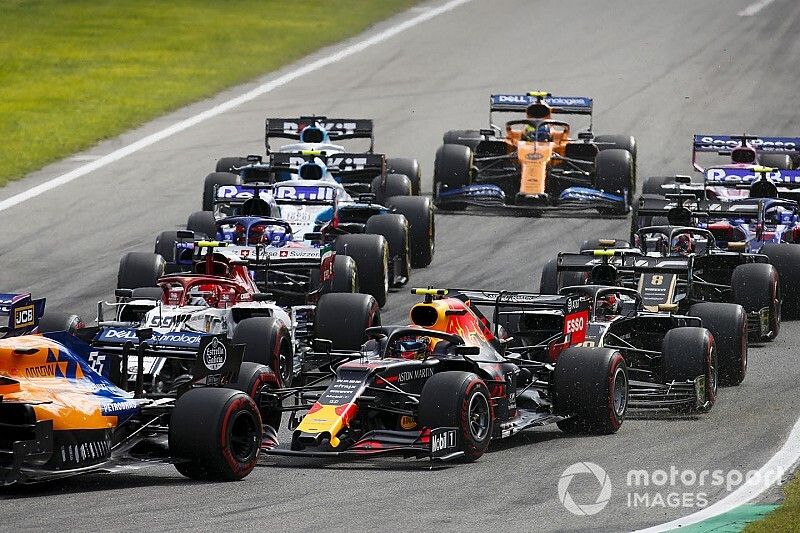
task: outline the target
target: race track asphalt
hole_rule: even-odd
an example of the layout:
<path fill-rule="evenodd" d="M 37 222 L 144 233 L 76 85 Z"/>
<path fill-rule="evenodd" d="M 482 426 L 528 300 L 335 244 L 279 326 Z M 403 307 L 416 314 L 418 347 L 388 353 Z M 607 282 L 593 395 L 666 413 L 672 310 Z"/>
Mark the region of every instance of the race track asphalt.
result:
<path fill-rule="evenodd" d="M 0 288 L 47 297 L 49 305 L 93 318 L 95 301 L 112 296 L 119 257 L 126 251 L 151 249 L 155 233 L 184 225 L 188 213 L 200 207 L 202 179 L 220 156 L 263 152 L 263 118 L 310 113 L 375 118 L 378 152 L 419 158 L 425 173 L 424 189 L 429 191 L 434 152 L 445 129 L 486 127 L 489 92 L 538 90 L 595 97 L 595 132 L 635 134 L 639 144 L 639 177 L 690 171 L 691 134 L 745 132 L 780 135 L 797 134 L 796 84 L 800 51 L 800 2 L 777 0 L 751 18 L 736 15 L 749 0 L 620 0 L 612 2 L 589 0 L 473 0 L 458 8 L 36 198 L 0 213 L 6 242 L 1 251 Z M 797 323 L 786 323 L 777 342 L 750 348 L 750 372 L 741 387 L 723 389 L 713 412 L 699 417 L 632 416 L 616 436 L 567 438 L 554 427 L 530 430 L 496 446 L 476 463 L 429 470 L 424 462 L 385 460 L 355 463 L 267 459 L 243 482 L 226 485 L 195 483 L 183 479 L 169 466 L 129 474 L 101 475 L 0 492 L 0 530 L 140 530 L 144 529 L 287 530 L 626 530 L 658 524 L 693 511 L 687 507 L 628 505 L 627 471 L 634 469 L 750 470 L 760 467 L 782 444 L 800 412 L 800 365 Z M 535 290 L 541 265 L 560 250 L 575 250 L 585 238 L 626 235 L 627 220 L 557 216 L 542 218 L 438 214 L 436 256 L 430 268 L 414 272 L 411 284 Z M 607 470 L 614 489 L 608 507 L 594 516 L 575 516 L 564 509 L 557 496 L 558 478 L 567 466 L 580 461 L 592 461 Z M 244 91 L 245 86 L 188 107 L 83 153 L 100 156 Z M 0 200 L 83 164 L 68 158 L 0 191 Z M 404 291 L 392 294 L 383 321 L 401 321 L 416 298 Z M 725 496 L 725 486 L 650 487 L 650 493 L 703 492 L 710 502 Z M 594 499 L 598 482 L 577 477 L 569 489 L 575 501 Z M 376 27 L 374 32 L 442 3 L 432 1 Z"/>

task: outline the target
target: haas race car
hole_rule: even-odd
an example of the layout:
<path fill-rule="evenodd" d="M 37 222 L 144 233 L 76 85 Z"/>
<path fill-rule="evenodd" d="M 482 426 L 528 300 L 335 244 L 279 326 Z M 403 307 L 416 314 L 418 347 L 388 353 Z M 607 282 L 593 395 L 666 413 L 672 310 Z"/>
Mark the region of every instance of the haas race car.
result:
<path fill-rule="evenodd" d="M 260 411 L 250 394 L 270 382 L 279 382 L 269 368 L 252 363 L 242 363 L 242 346 L 232 345 L 222 336 L 204 334 L 196 347 L 188 348 L 158 341 L 149 329 L 140 329 L 121 352 L 105 351 L 94 339 L 102 334 L 102 328 L 73 328 L 75 334 L 66 331 L 48 332 L 44 320 L 39 323 L 41 304 L 11 305 L 12 313 L 21 319 L 4 329 L 0 343 L 0 485 L 38 482 L 86 473 L 136 469 L 155 463 L 173 463 L 179 472 L 190 478 L 221 481 L 241 479 L 250 473 L 258 461 L 263 432 Z M 153 354 L 163 358 L 186 360 L 191 369 L 178 389 L 151 395 L 143 391 L 141 373 L 134 389 L 128 391 L 119 371 L 126 358 L 141 360 Z M 30 300 L 29 295 L 2 295 L 14 297 Z M 73 326 L 65 322 L 60 329 Z"/>
<path fill-rule="evenodd" d="M 118 276 L 117 303 L 98 303 L 98 323 L 104 328 L 98 339 L 108 347 L 121 348 L 136 337 L 139 328 L 151 328 L 156 336 L 189 349 L 196 349 L 206 333 L 223 335 L 234 344 L 244 346 L 244 361 L 262 364 L 271 368 L 282 384 L 290 384 L 294 376 L 300 373 L 318 328 L 363 328 L 381 323 L 379 309 L 374 299 L 368 295 L 348 293 L 328 293 L 320 296 L 315 305 L 298 305 L 285 308 L 278 304 L 273 295 L 259 290 L 250 273 L 251 264 L 241 259 L 238 251 L 228 252 L 225 243 L 200 241 L 194 243 L 196 253 L 188 272 L 164 275 L 164 260 L 157 254 L 131 252 L 121 259 Z M 145 359 L 146 389 L 156 391 L 168 390 L 184 379 L 193 362 L 152 356 Z M 137 379 L 139 362 L 129 360 L 128 380 Z M 361 344 L 359 337 L 345 342 L 344 347 L 355 349 Z M 114 319 L 105 320 L 104 306 L 114 308 Z"/>
<path fill-rule="evenodd" d="M 411 309 L 411 325 L 375 327 L 365 331 L 368 340 L 360 351 L 330 350 L 323 339 L 317 342 L 322 349 L 315 354 L 320 360 L 330 360 L 331 373 L 310 375 L 303 386 L 280 389 L 262 388 L 260 404 L 275 428 L 280 422 L 282 412 L 290 412 L 291 444 L 279 446 L 276 435 L 265 451 L 270 454 L 321 456 L 366 456 L 397 453 L 406 457 L 475 460 L 485 452 L 492 440 L 504 438 L 530 427 L 555 423 L 565 432 L 615 433 L 624 421 L 628 403 L 628 368 L 621 354 L 614 349 L 581 347 L 587 328 L 589 298 L 431 289 L 414 290 L 426 298 Z M 492 326 L 476 305 L 492 307 L 497 313 L 545 309 L 561 326 L 550 338 L 538 344 L 511 350 L 499 324 Z"/>
<path fill-rule="evenodd" d="M 492 207 L 513 207 L 535 213 L 548 209 L 596 209 L 605 214 L 627 214 L 636 188 L 636 145 L 633 137 L 618 135 L 594 136 L 590 119 L 588 129 L 571 138 L 570 124 L 552 117 L 558 114 L 592 116 L 592 99 L 585 97 L 558 97 L 545 92 L 533 92 L 525 94 L 493 94 L 490 99 L 490 122 L 493 112 L 525 112 L 525 118 L 506 121 L 504 129 L 490 123 L 490 128 L 483 130 L 453 130 L 444 134 L 442 146 L 437 150 L 434 171 L 434 201 L 437 207 L 447 210 L 463 210 L 469 205 Z"/>

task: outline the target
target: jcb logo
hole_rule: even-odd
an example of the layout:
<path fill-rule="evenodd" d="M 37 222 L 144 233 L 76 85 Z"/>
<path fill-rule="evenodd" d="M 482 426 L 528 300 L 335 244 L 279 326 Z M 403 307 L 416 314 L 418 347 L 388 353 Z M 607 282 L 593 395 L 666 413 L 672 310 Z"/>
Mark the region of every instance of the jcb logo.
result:
<path fill-rule="evenodd" d="M 34 305 L 28 305 L 30 306 L 21 307 L 15 310 L 14 319 L 14 325 L 15 329 L 27 327 L 34 325 Z"/>

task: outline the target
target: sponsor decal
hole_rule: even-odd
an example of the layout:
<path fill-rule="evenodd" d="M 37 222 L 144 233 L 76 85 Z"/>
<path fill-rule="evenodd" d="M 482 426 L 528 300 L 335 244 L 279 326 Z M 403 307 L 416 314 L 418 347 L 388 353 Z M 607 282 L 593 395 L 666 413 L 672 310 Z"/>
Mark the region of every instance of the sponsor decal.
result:
<path fill-rule="evenodd" d="M 253 189 L 240 186 L 230 185 L 224 185 L 217 188 L 217 199 L 239 200 L 243 201 L 254 197 Z M 269 190 L 261 189 L 259 191 L 259 197 L 264 200 L 268 201 L 272 200 L 272 194 Z"/>
<path fill-rule="evenodd" d="M 405 415 L 400 417 L 400 424 L 401 428 L 405 430 L 409 430 L 413 429 L 417 427 L 417 423 L 414 417 Z"/>
<path fill-rule="evenodd" d="M 215 336 L 212 341 L 207 345 L 202 354 L 202 359 L 205 367 L 212 371 L 216 371 L 223 367 L 227 358 L 227 351 L 225 345 Z"/>
<path fill-rule="evenodd" d="M 747 140 L 747 145 L 757 150 L 768 151 L 794 151 L 800 149 L 800 138 L 782 137 L 760 137 L 753 139 Z M 741 146 L 740 140 L 725 136 L 695 136 L 695 144 L 699 149 L 728 150 Z"/>
<path fill-rule="evenodd" d="M 156 340 L 160 343 L 166 343 L 182 345 L 196 345 L 200 343 L 201 338 L 201 334 L 182 332 L 172 332 L 163 334 Z"/>
<path fill-rule="evenodd" d="M 317 248 L 287 248 L 283 249 L 275 249 L 267 250 L 267 255 L 271 258 L 278 258 L 282 259 L 291 258 L 319 258 L 321 254 L 320 250 Z"/>
<path fill-rule="evenodd" d="M 355 131 L 357 126 L 355 122 L 315 122 L 313 126 L 327 131 L 332 138 L 339 135 L 352 135 Z M 283 124 L 283 132 L 289 134 L 297 134 L 304 129 L 312 125 L 303 123 L 284 121 Z"/>
<path fill-rule="evenodd" d="M 324 186 L 280 186 L 275 188 L 275 196 L 277 200 L 306 200 L 333 201 L 336 197 L 336 188 Z"/>
<path fill-rule="evenodd" d="M 34 305 L 28 305 L 15 309 L 14 314 L 14 328 L 17 329 L 33 326 L 35 323 Z"/>
<path fill-rule="evenodd" d="M 31 378 L 50 378 L 55 377 L 56 363 L 42 365 L 26 368 L 25 373 L 26 377 Z"/>
<path fill-rule="evenodd" d="M 103 331 L 101 335 L 100 340 L 137 340 L 136 330 L 132 329 L 118 329 L 110 328 Z"/>
<path fill-rule="evenodd" d="M 428 368 L 420 368 L 407 371 L 400 372 L 398 378 L 398 383 L 404 383 L 410 381 L 427 378 L 431 377 L 434 373 L 434 369 L 430 367 Z"/>
<path fill-rule="evenodd" d="M 584 341 L 586 337 L 586 330 L 588 322 L 588 311 L 585 310 L 580 312 L 570 314 L 565 317 L 564 326 L 564 335 L 571 335 L 570 341 L 573 345 Z"/>
<path fill-rule="evenodd" d="M 104 404 L 101 408 L 101 413 L 106 416 L 114 416 L 119 413 L 138 409 L 139 405 L 136 401 L 124 400 L 122 401 L 117 401 Z"/>
<path fill-rule="evenodd" d="M 757 176 L 752 170 L 748 169 L 722 168 L 711 168 L 706 171 L 706 181 L 710 183 L 738 184 L 754 182 Z M 774 183 L 800 183 L 800 172 L 788 170 L 777 170 L 777 171 L 765 173 L 768 180 Z"/>
<path fill-rule="evenodd" d="M 430 439 L 431 445 L 431 456 L 435 457 L 445 455 L 450 452 L 457 451 L 457 430 L 452 428 L 437 428 L 432 430 Z"/>
<path fill-rule="evenodd" d="M 337 379 L 325 392 L 319 399 L 320 404 L 338 405 L 348 403 L 354 398 L 359 388 L 363 382 L 359 379 Z"/>

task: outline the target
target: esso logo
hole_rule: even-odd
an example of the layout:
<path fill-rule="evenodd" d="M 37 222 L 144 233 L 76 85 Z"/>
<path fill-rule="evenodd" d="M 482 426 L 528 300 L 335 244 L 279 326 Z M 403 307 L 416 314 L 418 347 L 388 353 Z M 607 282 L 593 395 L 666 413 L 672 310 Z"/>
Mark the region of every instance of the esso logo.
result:
<path fill-rule="evenodd" d="M 585 320 L 582 316 L 577 318 L 566 320 L 565 329 L 565 333 L 567 334 L 579 332 L 584 330 Z"/>

